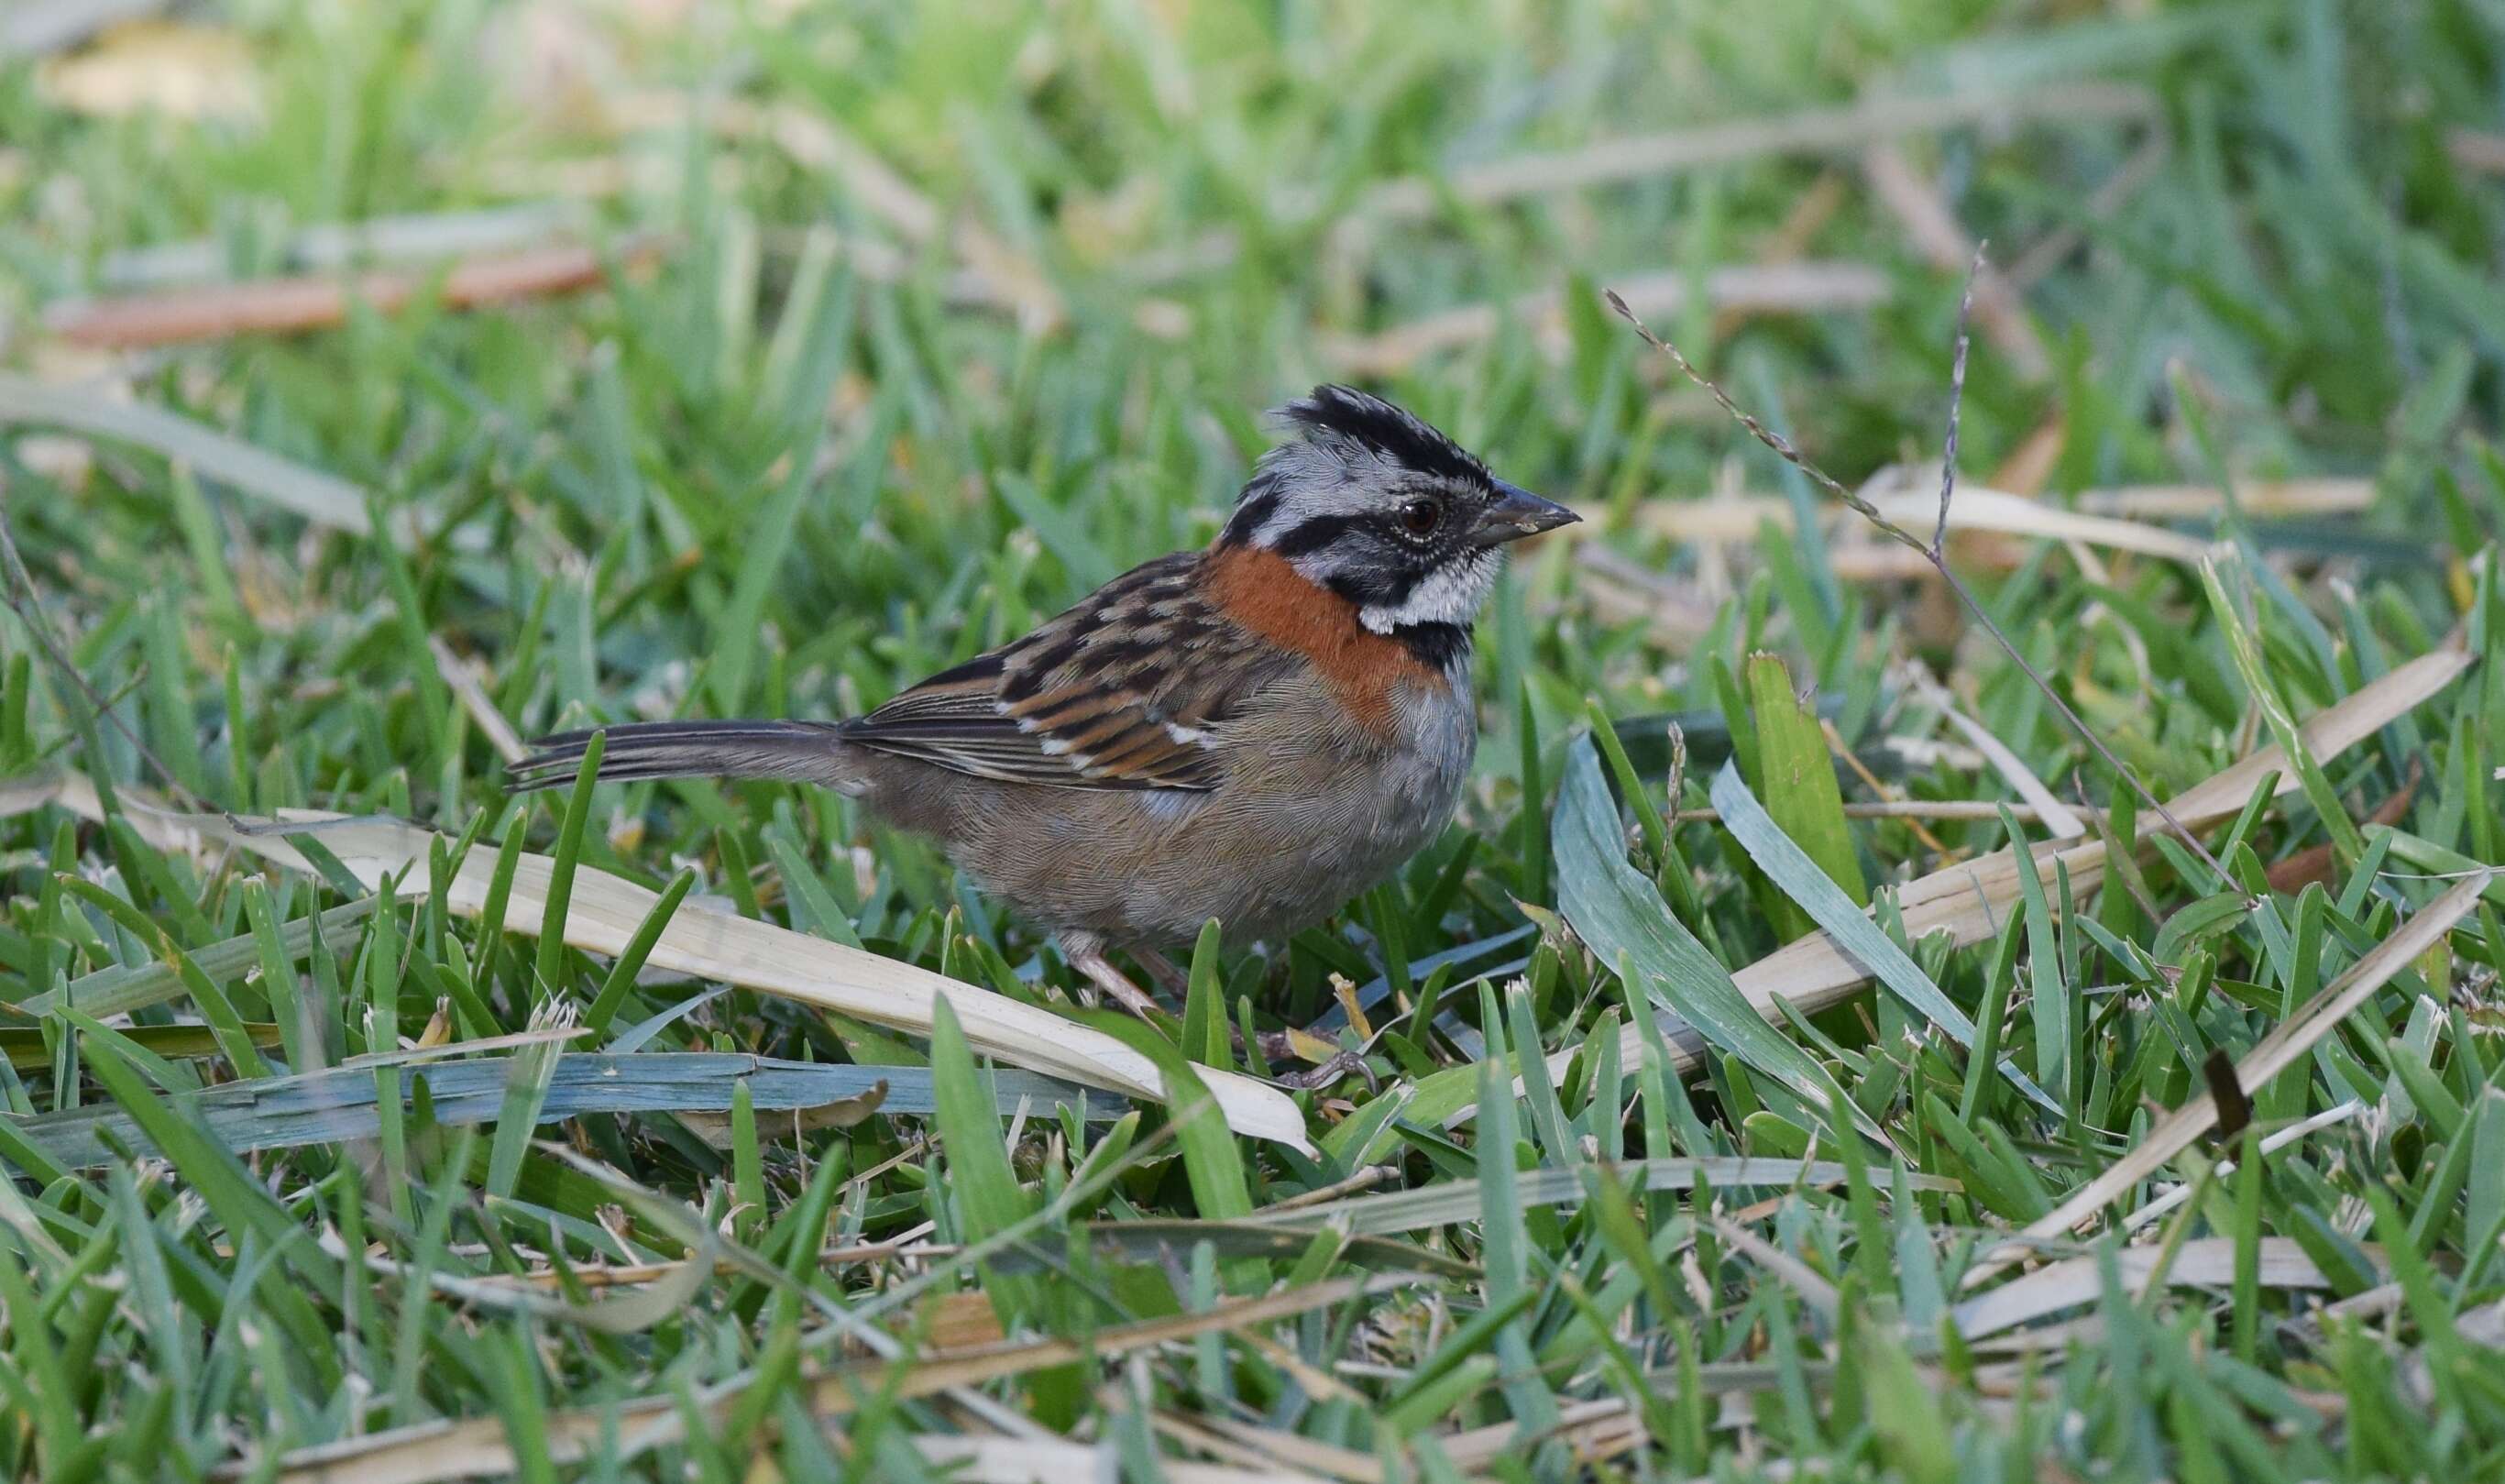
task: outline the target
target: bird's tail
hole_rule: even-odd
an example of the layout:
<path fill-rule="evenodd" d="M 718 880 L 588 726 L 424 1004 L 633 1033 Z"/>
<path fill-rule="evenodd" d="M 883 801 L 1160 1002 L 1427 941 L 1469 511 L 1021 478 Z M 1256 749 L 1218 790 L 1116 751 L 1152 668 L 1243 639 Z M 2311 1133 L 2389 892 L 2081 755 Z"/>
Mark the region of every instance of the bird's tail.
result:
<path fill-rule="evenodd" d="M 569 784 L 576 775 L 593 735 L 606 732 L 597 778 L 621 781 L 686 777 L 787 779 L 845 789 L 859 781 L 855 750 L 831 724 L 790 721 L 680 721 L 622 724 L 547 736 L 533 741 L 531 753 L 507 768 L 508 789 L 520 793 Z"/>

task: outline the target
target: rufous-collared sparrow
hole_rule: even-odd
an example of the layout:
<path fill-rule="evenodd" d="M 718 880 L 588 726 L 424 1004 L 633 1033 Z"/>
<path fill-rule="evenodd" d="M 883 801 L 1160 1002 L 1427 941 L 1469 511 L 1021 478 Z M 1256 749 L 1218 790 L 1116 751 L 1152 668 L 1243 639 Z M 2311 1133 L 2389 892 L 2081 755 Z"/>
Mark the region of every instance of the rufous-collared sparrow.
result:
<path fill-rule="evenodd" d="M 1118 946 L 1162 979 L 1174 973 L 1158 946 L 1188 941 L 1214 917 L 1238 941 L 1288 933 L 1320 919 L 1384 877 L 1440 833 L 1455 809 L 1476 748 L 1470 625 L 1494 583 L 1506 543 L 1578 519 L 1570 510 L 1493 477 L 1481 462 L 1423 420 L 1373 395 L 1326 384 L 1281 410 L 1295 437 L 1263 455 L 1212 546 L 1160 557 L 1118 577 L 1023 638 L 924 681 L 852 721 L 686 721 L 608 726 L 598 777 L 622 780 L 698 776 L 800 780 L 851 795 L 888 823 L 931 835 L 974 882 L 1048 932 L 1072 966 L 1135 1011 L 1148 1001 L 1106 957 Z M 515 790 L 546 788 L 575 776 L 591 731 L 546 737 L 510 774 Z"/>

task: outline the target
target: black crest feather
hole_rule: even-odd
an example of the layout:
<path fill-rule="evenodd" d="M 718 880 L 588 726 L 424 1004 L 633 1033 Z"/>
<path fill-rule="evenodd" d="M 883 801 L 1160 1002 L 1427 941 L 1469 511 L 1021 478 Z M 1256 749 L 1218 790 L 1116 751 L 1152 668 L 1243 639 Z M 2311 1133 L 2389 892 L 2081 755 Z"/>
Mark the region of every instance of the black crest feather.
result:
<path fill-rule="evenodd" d="M 1490 477 L 1484 465 L 1446 435 L 1410 412 L 1376 396 L 1342 385 L 1324 384 L 1281 409 L 1281 417 L 1314 434 L 1344 439 L 1402 467 L 1438 477 L 1460 481 L 1484 482 Z"/>

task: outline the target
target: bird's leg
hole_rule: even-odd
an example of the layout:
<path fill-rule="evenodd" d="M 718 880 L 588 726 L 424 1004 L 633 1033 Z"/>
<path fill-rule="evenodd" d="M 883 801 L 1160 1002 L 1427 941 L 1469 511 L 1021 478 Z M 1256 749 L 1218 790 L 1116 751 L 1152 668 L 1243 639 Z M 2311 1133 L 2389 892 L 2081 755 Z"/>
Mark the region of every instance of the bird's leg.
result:
<path fill-rule="evenodd" d="M 1132 956 L 1147 972 L 1159 988 L 1171 994 L 1182 996 L 1188 992 L 1188 973 L 1156 948 L 1134 946 L 1130 951 Z"/>
<path fill-rule="evenodd" d="M 1147 1020 L 1155 1003 L 1107 959 L 1100 941 L 1073 936 L 1058 940 L 1065 958 L 1096 986 L 1135 1014 Z M 1375 1086 L 1375 1076 L 1359 1054 L 1341 1049 L 1315 1066 L 1274 1075 L 1271 1080 L 1279 1085 L 1305 1091 L 1325 1087 L 1354 1073 Z M 1133 946 L 1129 952 L 1162 987 L 1187 993 L 1188 976 L 1156 949 Z M 1256 1037 L 1263 1058 L 1275 1065 L 1301 1059 L 1291 1038 L 1283 1031 Z M 1245 1048 L 1241 1032 L 1230 1023 L 1227 1030 L 1230 1042 L 1239 1055 Z"/>
<path fill-rule="evenodd" d="M 1057 942 L 1065 958 L 1096 987 L 1136 1016 L 1147 1020 L 1156 1008 L 1154 1002 L 1106 958 L 1102 942 L 1096 938 L 1073 935 L 1060 937 Z"/>

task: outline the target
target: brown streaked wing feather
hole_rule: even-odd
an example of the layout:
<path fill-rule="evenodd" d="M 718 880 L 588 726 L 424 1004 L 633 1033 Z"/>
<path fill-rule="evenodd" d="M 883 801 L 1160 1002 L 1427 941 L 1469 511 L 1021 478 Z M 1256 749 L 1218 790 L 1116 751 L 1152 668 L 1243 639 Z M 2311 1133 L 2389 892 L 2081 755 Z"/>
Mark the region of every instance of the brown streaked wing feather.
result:
<path fill-rule="evenodd" d="M 1166 556 L 1124 575 L 1017 642 L 924 682 L 843 728 L 847 741 L 990 779 L 1068 788 L 1207 791 L 1218 785 L 1224 769 L 1215 730 L 1242 698 L 1284 674 L 1294 660 L 1217 617 L 1196 591 L 1196 552 Z"/>

